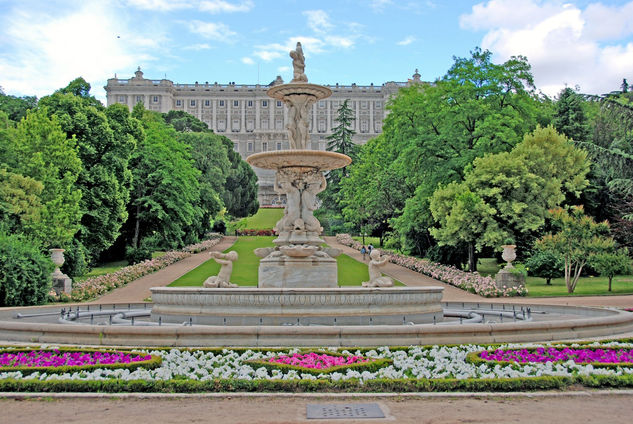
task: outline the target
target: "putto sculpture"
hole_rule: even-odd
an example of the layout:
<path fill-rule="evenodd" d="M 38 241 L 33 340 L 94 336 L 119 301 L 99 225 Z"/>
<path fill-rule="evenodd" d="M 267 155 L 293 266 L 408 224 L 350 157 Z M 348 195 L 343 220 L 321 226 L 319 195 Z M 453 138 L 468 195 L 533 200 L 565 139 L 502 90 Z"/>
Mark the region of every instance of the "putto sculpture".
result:
<path fill-rule="evenodd" d="M 305 59 L 302 48 L 301 43 L 297 42 L 295 50 L 290 51 L 290 56 L 293 60 L 293 78 L 291 82 L 308 82 L 307 76 L 305 74 Z"/>
<path fill-rule="evenodd" d="M 387 263 L 388 259 L 386 256 L 382 256 L 378 249 L 373 249 L 370 254 L 370 261 L 368 266 L 369 270 L 369 281 L 361 283 L 363 287 L 391 287 L 394 285 L 392 279 L 387 276 L 383 276 L 380 269 Z"/>
<path fill-rule="evenodd" d="M 233 251 L 226 253 L 216 252 L 214 251 L 209 253 L 212 258 L 219 264 L 222 266 L 217 276 L 212 276 L 206 279 L 203 285 L 206 288 L 235 288 L 239 286 L 230 282 L 233 266 L 233 262 L 237 260 L 238 256 L 237 252 Z"/>

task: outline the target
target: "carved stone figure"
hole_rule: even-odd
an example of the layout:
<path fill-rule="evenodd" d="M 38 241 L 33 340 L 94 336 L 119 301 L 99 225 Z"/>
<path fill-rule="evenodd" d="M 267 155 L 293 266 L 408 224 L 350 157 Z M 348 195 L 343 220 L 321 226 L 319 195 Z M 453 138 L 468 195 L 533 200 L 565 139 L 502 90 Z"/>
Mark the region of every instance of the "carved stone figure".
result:
<path fill-rule="evenodd" d="M 320 225 L 319 221 L 313 216 L 313 211 L 317 209 L 317 194 L 325 190 L 327 183 L 325 178 L 322 172 L 318 171 L 305 176 L 305 188 L 301 194 L 301 204 L 302 202 L 301 217 L 304 222 L 306 230 L 321 233 L 323 229 Z"/>
<path fill-rule="evenodd" d="M 297 42 L 296 48 L 297 49 L 290 51 L 290 56 L 293 60 L 293 78 L 291 82 L 307 82 L 308 80 L 304 72 L 305 70 L 305 58 L 302 49 L 301 43 Z"/>
<path fill-rule="evenodd" d="M 206 288 L 235 288 L 239 286 L 230 282 L 233 266 L 233 262 L 238 259 L 238 254 L 234 250 L 225 254 L 220 252 L 213 251 L 210 255 L 215 261 L 221 265 L 221 268 L 217 276 L 212 276 L 206 279 L 203 285 Z"/>
<path fill-rule="evenodd" d="M 389 259 L 386 257 L 381 257 L 381 252 L 377 249 L 373 249 L 370 254 L 369 273 L 370 281 L 361 283 L 363 287 L 393 287 L 393 280 L 389 277 L 382 275 L 380 268 L 384 266 Z"/>
<path fill-rule="evenodd" d="M 286 172 L 279 170 L 276 175 L 275 188 L 276 192 L 286 195 L 286 206 L 284 210 L 284 217 L 278 221 L 275 227 L 275 230 L 280 233 L 283 231 L 291 231 L 295 229 L 303 230 L 303 222 L 301 219 L 301 194 L 300 189 L 304 188 L 297 185 L 297 181 L 295 181 L 295 176 L 290 172 Z"/>

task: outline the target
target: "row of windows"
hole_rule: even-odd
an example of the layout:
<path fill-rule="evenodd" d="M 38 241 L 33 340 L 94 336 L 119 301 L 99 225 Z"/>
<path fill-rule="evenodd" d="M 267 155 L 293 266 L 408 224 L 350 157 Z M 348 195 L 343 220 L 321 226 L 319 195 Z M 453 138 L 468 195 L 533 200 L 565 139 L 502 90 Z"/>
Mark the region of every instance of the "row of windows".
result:
<path fill-rule="evenodd" d="M 247 151 L 249 152 L 253 152 L 254 146 L 254 142 L 248 142 L 247 145 Z M 269 143 L 267 142 L 262 142 L 262 151 L 268 151 L 269 149 Z M 276 146 L 276 150 L 282 150 L 282 144 L 281 142 L 277 142 L 275 146 Z M 234 150 L 238 152 L 238 143 L 234 141 L 233 146 L 234 144 Z"/>

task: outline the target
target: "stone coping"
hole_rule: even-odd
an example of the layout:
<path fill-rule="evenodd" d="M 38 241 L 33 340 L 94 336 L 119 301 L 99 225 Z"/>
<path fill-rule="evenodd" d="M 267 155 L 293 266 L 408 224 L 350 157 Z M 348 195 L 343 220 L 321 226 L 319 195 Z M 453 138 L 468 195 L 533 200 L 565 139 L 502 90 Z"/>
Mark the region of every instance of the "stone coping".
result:
<path fill-rule="evenodd" d="M 580 339 L 591 337 L 607 337 L 633 332 L 633 313 L 611 309 L 563 306 L 535 305 L 541 311 L 549 311 L 577 316 L 569 319 L 515 323 L 457 324 L 437 325 L 429 324 L 407 325 L 305 326 L 163 326 L 159 327 L 76 325 L 24 322 L 11 319 L 17 312 L 40 312 L 56 310 L 62 307 L 3 308 L 0 312 L 0 340 L 34 343 L 76 344 L 115 346 L 172 346 L 177 347 L 222 346 L 265 347 L 288 346 L 355 346 L 410 345 L 515 342 L 539 342 Z M 460 302 L 448 304 L 453 308 L 462 306 Z M 516 308 L 526 307 L 526 304 L 515 304 Z M 119 305 L 122 310 L 127 307 L 127 303 Z M 504 305 L 511 308 L 511 303 Z"/>
<path fill-rule="evenodd" d="M 317 101 L 331 96 L 332 92 L 330 88 L 320 85 L 303 82 L 292 82 L 286 84 L 276 85 L 267 90 L 267 96 L 280 100 L 284 100 L 285 97 L 291 95 L 306 95 L 313 96 Z"/>

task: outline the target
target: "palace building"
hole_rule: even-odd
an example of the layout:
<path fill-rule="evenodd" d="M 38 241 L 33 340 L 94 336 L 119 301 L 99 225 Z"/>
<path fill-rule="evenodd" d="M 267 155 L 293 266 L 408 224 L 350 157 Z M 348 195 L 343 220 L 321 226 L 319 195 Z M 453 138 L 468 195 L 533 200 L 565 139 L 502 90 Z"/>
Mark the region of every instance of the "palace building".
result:
<path fill-rule="evenodd" d="M 245 85 L 232 82 L 227 84 L 212 83 L 176 84 L 166 79 L 156 80 L 144 78 L 140 66 L 133 77 L 128 79 L 109 78 L 105 87 L 108 105 L 119 103 L 127 105 L 130 109 L 139 102 L 143 103 L 146 109 L 164 113 L 174 110 L 181 110 L 189 113 L 205 123 L 216 133 L 227 136 L 234 144 L 234 148 L 244 158 L 256 152 L 289 149 L 286 127 L 287 119 L 287 109 L 283 102 L 268 97 L 266 92 L 271 86 L 284 83 L 280 75 L 269 85 Z M 356 133 L 353 139 L 355 143 L 362 144 L 381 133 L 383 120 L 386 116 L 385 103 L 402 87 L 422 81 L 417 70 L 408 82 L 386 82 L 380 86 L 342 85 L 329 85 L 332 96 L 313 105 L 310 115 L 310 148 L 314 150 L 325 150 L 327 146 L 326 137 L 332 134 L 331 129 L 337 125 L 336 120 L 338 107 L 346 100 L 355 114 L 353 129 Z M 259 201 L 261 205 L 271 205 L 284 201 L 273 190 L 273 172 L 255 168 L 259 183 Z"/>

